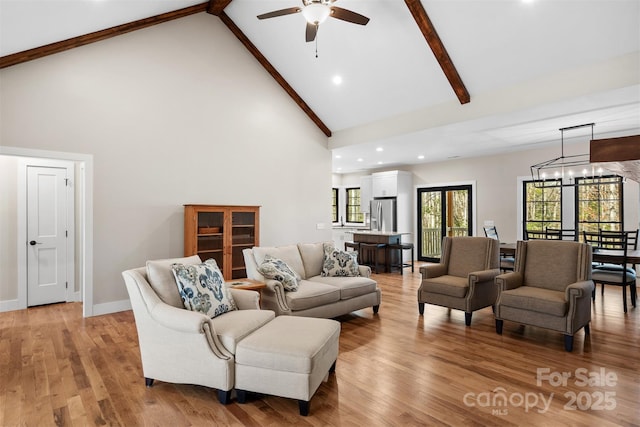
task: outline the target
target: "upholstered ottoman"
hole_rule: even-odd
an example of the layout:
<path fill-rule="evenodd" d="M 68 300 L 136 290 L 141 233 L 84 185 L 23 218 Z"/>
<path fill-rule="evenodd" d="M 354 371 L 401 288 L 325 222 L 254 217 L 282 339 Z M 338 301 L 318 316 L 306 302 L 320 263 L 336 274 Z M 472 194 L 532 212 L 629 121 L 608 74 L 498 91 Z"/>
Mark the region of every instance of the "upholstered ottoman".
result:
<path fill-rule="evenodd" d="M 327 377 L 329 372 L 333 372 L 338 354 L 340 323 L 334 320 L 291 316 L 279 316 L 252 333 L 237 344 L 235 356 L 235 385 L 238 403 L 246 402 L 246 392 L 254 392 L 295 399 L 299 401 L 300 414 L 305 416 L 309 414 L 310 400 L 322 381 Z"/>

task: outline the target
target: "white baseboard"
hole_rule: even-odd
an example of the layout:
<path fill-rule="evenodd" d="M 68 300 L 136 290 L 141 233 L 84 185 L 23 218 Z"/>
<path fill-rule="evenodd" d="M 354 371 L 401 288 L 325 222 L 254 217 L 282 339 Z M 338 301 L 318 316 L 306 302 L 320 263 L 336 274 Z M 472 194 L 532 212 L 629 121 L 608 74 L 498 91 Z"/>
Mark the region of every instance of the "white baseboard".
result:
<path fill-rule="evenodd" d="M 15 300 L 12 300 L 0 301 L 0 312 L 14 311 L 17 310 L 21 309 L 19 302 L 16 298 Z"/>
<path fill-rule="evenodd" d="M 100 304 L 93 305 L 93 316 L 101 315 L 130 310 L 131 306 L 130 300 L 123 300 Z M 17 299 L 13 300 L 0 301 L 0 312 L 5 312 L 18 310 L 26 308 L 20 306 L 19 301 Z M 83 301 L 79 291 L 73 295 L 73 299 L 69 301 Z"/>
<path fill-rule="evenodd" d="M 130 310 L 131 306 L 130 300 L 126 299 L 128 300 L 123 300 L 106 303 L 98 304 L 93 305 L 93 316 L 101 315 Z"/>

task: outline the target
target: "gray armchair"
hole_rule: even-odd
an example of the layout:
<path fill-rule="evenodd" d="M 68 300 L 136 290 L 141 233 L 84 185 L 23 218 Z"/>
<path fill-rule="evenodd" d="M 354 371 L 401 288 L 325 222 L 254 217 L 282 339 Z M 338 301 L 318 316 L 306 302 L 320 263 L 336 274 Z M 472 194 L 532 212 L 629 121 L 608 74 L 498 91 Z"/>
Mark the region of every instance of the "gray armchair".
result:
<path fill-rule="evenodd" d="M 439 264 L 426 265 L 421 267 L 422 280 L 418 293 L 418 299 L 419 313 L 423 316 L 425 303 L 461 310 L 465 312 L 465 325 L 470 326 L 473 311 L 494 305 L 497 294 L 494 278 L 500 274 L 499 249 L 499 240 L 485 237 L 443 237 L 441 260 Z"/>
<path fill-rule="evenodd" d="M 584 326 L 586 336 L 589 334 L 589 323 L 591 319 L 591 296 L 594 286 L 591 276 L 591 248 L 587 244 L 570 241 L 552 240 L 517 241 L 515 271 L 495 278 L 499 294 L 495 305 L 496 333 L 502 334 L 504 320 L 554 330 L 564 334 L 566 351 L 573 351 L 573 335 Z"/>

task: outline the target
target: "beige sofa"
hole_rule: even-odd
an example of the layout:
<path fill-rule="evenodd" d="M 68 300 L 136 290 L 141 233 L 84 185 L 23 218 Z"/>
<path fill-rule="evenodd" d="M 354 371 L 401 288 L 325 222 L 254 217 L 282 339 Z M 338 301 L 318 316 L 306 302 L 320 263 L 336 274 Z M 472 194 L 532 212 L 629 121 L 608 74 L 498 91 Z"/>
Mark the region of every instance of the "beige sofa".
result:
<path fill-rule="evenodd" d="M 255 247 L 243 251 L 248 278 L 265 282 L 267 288 L 262 290 L 261 304 L 263 309 L 273 310 L 278 315 L 287 315 L 328 318 L 332 318 L 371 306 L 374 313 L 378 312 L 381 299 L 381 293 L 376 281 L 370 279 L 371 269 L 365 266 L 359 266 L 360 277 L 321 277 L 324 257 L 323 243 L 298 243 L 300 244 L 277 247 Z M 282 260 L 300 276 L 298 291 L 286 291 L 281 283 L 275 280 L 267 279 L 259 272 L 258 267 L 268 255 Z"/>

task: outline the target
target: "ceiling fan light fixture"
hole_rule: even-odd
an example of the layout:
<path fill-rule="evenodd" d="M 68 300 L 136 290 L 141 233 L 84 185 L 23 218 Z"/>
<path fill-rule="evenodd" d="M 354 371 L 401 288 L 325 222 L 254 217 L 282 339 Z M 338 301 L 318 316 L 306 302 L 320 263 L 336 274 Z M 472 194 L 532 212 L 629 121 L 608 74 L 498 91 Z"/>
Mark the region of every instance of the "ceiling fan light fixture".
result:
<path fill-rule="evenodd" d="M 313 3 L 304 7 L 302 13 L 308 23 L 318 25 L 324 22 L 329 16 L 331 11 L 329 6 L 327 4 L 319 3 Z"/>

